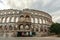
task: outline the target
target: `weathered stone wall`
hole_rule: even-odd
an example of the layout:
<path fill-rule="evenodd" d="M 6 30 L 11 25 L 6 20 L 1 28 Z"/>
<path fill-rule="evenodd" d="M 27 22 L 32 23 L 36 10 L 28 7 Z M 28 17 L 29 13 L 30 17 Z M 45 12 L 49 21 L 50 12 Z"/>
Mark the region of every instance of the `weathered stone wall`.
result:
<path fill-rule="evenodd" d="M 15 34 L 16 37 L 16 31 L 22 31 L 20 30 L 19 30 L 18 26 L 21 24 L 24 24 L 26 26 L 23 27 L 27 26 L 25 24 L 27 24 L 25 22 L 27 22 L 31 23 L 31 25 L 30 32 L 32 28 L 37 34 L 37 35 L 41 35 L 41 32 L 46 33 L 44 32 L 48 32 L 48 29 L 52 23 L 52 17 L 47 13 L 41 11 L 29 9 L 18 10 L 14 9 L 9 9 L 7 10 L 0 10 L 0 35 L 5 37 L 7 34 L 7 38 L 8 36 L 14 36 Z M 30 17 L 28 18 L 26 18 L 26 15 Z M 23 22 L 20 21 L 25 21 Z M 21 26 L 19 27 L 21 28 Z M 22 18 L 21 19 L 21 17 L 22 17 Z M 24 25 L 22 25 L 22 26 L 23 26 Z M 14 34 L 14 35 L 13 35 L 13 34 Z"/>

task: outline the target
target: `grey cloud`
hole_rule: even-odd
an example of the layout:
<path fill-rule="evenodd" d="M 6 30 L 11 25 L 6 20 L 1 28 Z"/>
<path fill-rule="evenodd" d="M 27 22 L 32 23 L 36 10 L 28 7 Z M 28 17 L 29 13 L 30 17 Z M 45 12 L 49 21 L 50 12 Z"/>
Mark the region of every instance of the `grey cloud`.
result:
<path fill-rule="evenodd" d="M 28 8 L 40 10 L 48 12 L 51 16 L 52 14 L 52 17 L 56 16 L 57 17 L 60 15 L 60 13 L 57 13 L 57 14 L 53 12 L 60 11 L 60 0 L 53 0 L 50 2 L 43 6 L 43 1 L 41 0 L 29 0 L 27 1 L 31 1 L 29 3 L 25 4 L 27 0 L 12 0 L 7 0 L 7 7 L 8 5 L 12 8 L 21 9 L 25 8 L 26 5 Z M 57 23 L 58 21 L 59 20 L 60 20 L 60 19 L 59 19 L 57 19 Z M 60 22 L 60 21 L 59 21 L 59 22 Z"/>

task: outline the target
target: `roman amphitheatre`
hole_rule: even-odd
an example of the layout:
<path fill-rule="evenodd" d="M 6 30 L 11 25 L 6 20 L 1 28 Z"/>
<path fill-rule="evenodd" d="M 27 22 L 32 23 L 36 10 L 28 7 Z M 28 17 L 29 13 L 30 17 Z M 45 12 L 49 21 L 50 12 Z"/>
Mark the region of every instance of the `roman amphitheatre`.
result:
<path fill-rule="evenodd" d="M 52 17 L 47 13 L 42 11 L 31 9 L 25 9 L 21 10 L 13 9 L 3 9 L 5 10 L 0 10 L 0 37 L 26 37 L 30 36 L 31 37 L 35 37 L 33 36 L 39 37 L 45 34 L 46 35 L 48 35 L 48 30 L 50 29 L 48 29 L 52 23 Z"/>

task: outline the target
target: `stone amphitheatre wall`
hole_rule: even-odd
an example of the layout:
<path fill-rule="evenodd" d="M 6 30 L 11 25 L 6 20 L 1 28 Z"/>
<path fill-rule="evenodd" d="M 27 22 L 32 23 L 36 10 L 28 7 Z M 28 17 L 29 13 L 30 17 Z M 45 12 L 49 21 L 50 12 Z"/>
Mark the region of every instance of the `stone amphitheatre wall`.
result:
<path fill-rule="evenodd" d="M 13 30 L 17 30 L 18 24 L 17 26 L 17 22 L 21 19 L 20 18 L 21 15 L 26 16 L 22 14 L 25 14 L 22 12 L 27 12 L 31 14 L 29 14 L 31 17 L 30 16 L 31 20 L 31 25 L 32 23 L 31 27 L 34 28 L 35 33 L 36 32 L 41 32 L 43 29 L 43 32 L 47 31 L 50 26 L 52 23 L 52 17 L 47 13 L 41 11 L 29 9 L 17 10 L 13 9 L 10 9 L 6 10 L 0 10 L 0 32 L 1 36 L 5 34 L 4 33 L 8 30 L 11 30 L 9 31 Z M 10 27 L 11 27 L 11 28 L 10 29 Z M 2 31 L 2 32 L 1 33 L 1 31 Z"/>

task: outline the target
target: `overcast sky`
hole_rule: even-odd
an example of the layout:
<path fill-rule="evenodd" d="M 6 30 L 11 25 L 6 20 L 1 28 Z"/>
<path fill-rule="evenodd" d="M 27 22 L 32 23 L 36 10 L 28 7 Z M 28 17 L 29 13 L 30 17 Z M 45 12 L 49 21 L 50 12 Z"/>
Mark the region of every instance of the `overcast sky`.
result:
<path fill-rule="evenodd" d="M 26 8 L 30 8 L 28 9 L 32 8 L 30 9 L 35 9 L 47 12 L 48 13 L 51 15 L 54 22 L 59 22 L 60 24 L 60 0 L 0 0 L 0 9 L 11 9 L 9 8 L 21 9 L 19 10 Z"/>

